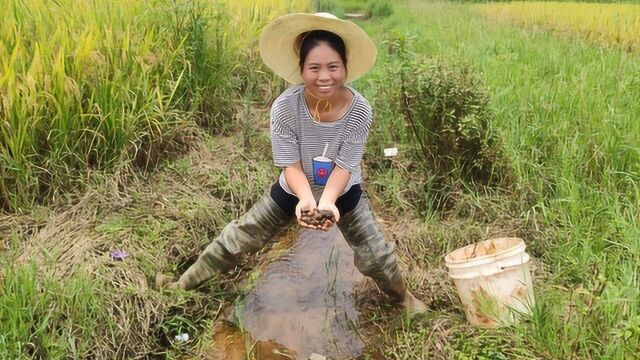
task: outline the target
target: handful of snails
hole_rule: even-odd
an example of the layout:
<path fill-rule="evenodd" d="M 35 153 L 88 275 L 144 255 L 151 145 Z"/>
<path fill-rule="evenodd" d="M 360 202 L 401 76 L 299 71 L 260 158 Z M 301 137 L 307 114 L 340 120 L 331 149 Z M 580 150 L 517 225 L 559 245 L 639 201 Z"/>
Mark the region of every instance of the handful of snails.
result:
<path fill-rule="evenodd" d="M 301 212 L 301 221 L 309 225 L 314 226 L 321 226 L 325 224 L 327 220 L 335 223 L 335 218 L 333 212 L 329 210 L 321 210 L 317 209 L 309 210 L 303 209 Z"/>

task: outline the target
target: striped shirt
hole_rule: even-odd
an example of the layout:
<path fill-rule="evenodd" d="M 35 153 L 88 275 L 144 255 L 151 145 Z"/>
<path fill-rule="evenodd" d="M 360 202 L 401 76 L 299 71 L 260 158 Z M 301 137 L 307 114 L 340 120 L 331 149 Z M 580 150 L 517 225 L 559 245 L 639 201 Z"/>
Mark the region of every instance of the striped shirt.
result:
<path fill-rule="evenodd" d="M 345 114 L 338 121 L 317 123 L 313 119 L 304 99 L 304 85 L 294 85 L 282 93 L 275 101 L 272 106 L 270 127 L 272 151 L 275 165 L 283 168 L 300 162 L 316 199 L 322 194 L 323 187 L 314 183 L 312 164 L 312 158 L 321 155 L 327 145 L 326 156 L 334 161 L 336 165 L 350 172 L 350 178 L 342 194 L 350 189 L 352 185 L 361 183 L 361 161 L 367 136 L 372 120 L 372 110 L 370 105 L 364 97 L 352 88 L 347 87 L 354 95 L 353 100 Z M 283 171 L 279 178 L 279 183 L 286 192 L 293 194 L 285 180 Z"/>

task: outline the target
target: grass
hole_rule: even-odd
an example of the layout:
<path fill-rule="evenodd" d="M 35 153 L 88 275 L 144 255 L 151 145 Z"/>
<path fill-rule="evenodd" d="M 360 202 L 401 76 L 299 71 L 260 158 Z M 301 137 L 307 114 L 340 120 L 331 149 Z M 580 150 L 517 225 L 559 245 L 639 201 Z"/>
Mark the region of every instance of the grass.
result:
<path fill-rule="evenodd" d="M 64 202 L 75 206 L 42 207 L 30 214 L 0 216 L 1 231 L 4 247 L 0 257 L 4 266 L 0 280 L 0 325 L 8 331 L 0 337 L 0 353 L 3 358 L 63 358 L 69 356 L 107 358 L 124 358 L 154 356 L 173 358 L 188 355 L 197 357 L 207 351 L 208 331 L 223 305 L 239 295 L 234 283 L 251 273 L 246 260 L 234 278 L 214 279 L 198 292 L 162 292 L 152 289 L 156 271 L 178 274 L 184 271 L 226 223 L 253 204 L 275 177 L 274 169 L 262 157 L 269 140 L 256 136 L 251 140 L 252 150 L 246 153 L 234 147 L 240 137 L 211 139 L 208 144 L 200 142 L 199 149 L 179 159 L 166 163 L 153 175 L 125 173 L 116 178 L 111 175 L 92 179 L 86 193 L 70 194 Z M 122 262 L 111 261 L 108 253 L 114 249 L 126 250 L 130 256 Z M 185 347 L 174 341 L 174 336 L 187 332 L 191 338 Z M 252 156 L 257 162 L 247 161 L 245 156 Z"/>
<path fill-rule="evenodd" d="M 640 31 L 640 7 L 635 4 L 597 4 L 545 2 L 518 2 L 520 3 L 501 4 L 495 3 L 477 8 L 489 18 L 513 24 L 519 24 L 528 27 L 539 27 L 557 33 L 561 36 L 570 36 L 589 39 L 606 47 L 622 48 L 630 52 L 636 52 L 638 47 L 636 34 Z M 557 16 L 558 12 L 563 15 Z"/>
<path fill-rule="evenodd" d="M 640 88 L 636 87 L 639 56 L 614 49 L 601 48 L 591 42 L 563 39 L 535 29 L 513 28 L 488 21 L 476 15 L 469 6 L 426 2 L 408 2 L 407 7 L 399 6 L 387 21 L 365 25 L 383 41 L 383 33 L 403 35 L 413 53 L 465 62 L 479 69 L 491 93 L 494 115 L 492 127 L 502 140 L 508 164 L 514 171 L 512 182 L 489 191 L 500 195 L 492 198 L 482 194 L 462 196 L 459 207 L 439 215 L 454 224 L 451 230 L 470 225 L 466 219 L 470 215 L 474 225 L 504 217 L 511 226 L 522 224 L 520 231 L 532 252 L 541 259 L 550 273 L 538 279 L 536 292 L 539 302 L 531 320 L 514 329 L 514 333 L 500 335 L 500 340 L 524 344 L 538 358 L 625 358 L 634 353 L 640 342 L 637 332 L 627 330 L 637 317 L 638 238 L 640 159 L 640 123 L 636 120 L 640 102 Z M 402 178 L 408 173 L 395 169 L 400 179 L 394 187 L 387 181 L 379 197 L 386 202 L 413 187 Z M 378 133 L 397 126 L 398 118 L 383 111 L 378 115 Z M 460 238 L 429 240 L 436 244 L 448 244 L 443 251 L 474 240 L 474 236 L 464 235 Z M 461 209 L 473 205 L 472 197 L 481 201 L 479 211 L 491 211 L 495 217 L 479 217 Z M 417 239 L 407 235 L 408 253 L 420 253 L 422 246 Z M 371 140 L 373 148 L 389 146 L 389 135 Z M 441 265 L 441 259 L 433 258 L 424 251 L 427 268 Z M 380 72 L 392 55 L 384 52 L 377 66 Z M 375 98 L 378 90 L 373 86 L 363 85 L 369 98 Z M 466 354 L 471 349 L 463 343 L 455 346 L 456 354 Z M 440 228 L 441 219 L 426 219 L 428 228 Z M 506 352 L 509 358 L 526 356 Z M 389 177 L 388 170 L 380 170 L 381 176 Z M 388 143 L 378 144 L 380 138 Z"/>
<path fill-rule="evenodd" d="M 380 57 L 374 71 L 354 84 L 374 105 L 377 115 L 365 156 L 367 184 L 377 213 L 397 247 L 404 273 L 416 294 L 430 304 L 428 315 L 409 321 L 374 295 L 365 299 L 363 324 L 369 358 L 400 359 L 633 358 L 640 348 L 639 270 L 640 148 L 640 89 L 637 76 L 640 60 L 637 54 L 597 46 L 587 40 L 565 39 L 536 29 L 514 28 L 485 19 L 468 5 L 439 2 L 406 1 L 394 3 L 392 15 L 362 23 L 380 45 Z M 203 119 L 203 128 L 220 128 L 200 116 L 232 91 L 207 93 L 202 87 L 217 77 L 199 80 L 198 87 L 182 87 L 195 76 L 176 68 L 159 77 L 144 71 L 145 61 L 124 60 L 120 48 L 137 55 L 150 48 L 165 61 L 179 61 L 152 39 L 161 32 L 161 26 L 143 36 L 117 22 L 110 36 L 102 27 L 77 35 L 81 50 L 104 36 L 116 45 L 101 51 L 112 75 L 95 78 L 97 87 L 64 80 L 67 67 L 88 72 L 92 69 L 56 53 L 53 45 L 43 42 L 40 63 L 20 60 L 18 68 L 43 81 L 48 74 L 60 98 L 77 107 L 92 99 L 112 105 L 85 108 L 86 121 L 108 132 L 97 135 L 76 124 L 68 106 L 41 107 L 37 116 L 27 115 L 30 101 L 52 104 L 41 89 L 18 98 L 12 112 L 2 112 L 18 136 L 2 139 L 3 206 L 16 211 L 0 213 L 1 264 L 0 298 L 0 358 L 49 358 L 82 357 L 111 358 L 200 356 L 206 351 L 211 320 L 218 316 L 222 304 L 231 303 L 239 294 L 234 282 L 257 272 L 251 271 L 256 258 L 248 257 L 232 275 L 215 279 L 196 292 L 158 292 L 148 286 L 157 270 L 179 273 L 187 267 L 222 226 L 248 209 L 278 175 L 270 161 L 265 111 L 278 83 L 268 83 L 273 75 L 258 72 L 255 84 L 247 75 L 257 57 L 251 50 L 244 54 L 251 60 L 238 66 L 233 87 L 251 95 L 234 105 L 227 136 L 205 134 L 188 123 L 186 132 L 194 150 L 172 160 L 159 161 L 153 173 L 125 166 L 132 158 L 114 154 L 109 167 L 91 169 L 69 180 L 65 174 L 87 166 L 87 156 L 111 156 L 119 150 L 112 146 L 104 155 L 91 144 L 152 144 L 171 132 L 157 124 L 177 125 Z M 450 188 L 451 206 L 434 212 L 435 198 L 405 150 L 415 144 L 402 143 L 403 120 L 383 106 L 394 99 L 379 97 L 381 80 L 394 55 L 388 51 L 392 38 L 414 54 L 452 63 L 462 62 L 478 70 L 489 91 L 493 116 L 489 129 L 502 140 L 498 145 L 512 174 L 504 182 L 482 186 L 461 182 Z M 442 258 L 448 251 L 475 241 L 505 235 L 525 238 L 534 266 L 536 305 L 520 325 L 498 330 L 479 330 L 466 323 L 452 283 L 448 280 Z M 190 56 L 205 56 L 197 50 L 203 40 L 224 45 L 224 39 L 206 32 L 192 39 Z M 26 156 L 49 132 L 59 140 L 60 147 Z M 6 100 L 7 83 L 20 78 L 5 70 L 9 57 L 4 56 L 0 94 Z M 112 262 L 106 254 L 115 247 L 130 251 L 131 257 L 125 262 Z M 101 15 L 129 23 L 116 3 Z M 78 181 L 84 190 L 64 191 L 68 186 L 48 187 L 55 177 L 62 183 Z M 55 196 L 55 204 L 38 205 L 42 186 Z M 399 157 L 383 160 L 381 149 L 399 145 Z M 186 331 L 193 339 L 185 346 L 176 345 L 172 337 Z M 36 128 L 52 119 L 69 132 Z M 52 163 L 63 172 L 48 178 L 42 169 Z M 65 34 L 52 32 L 46 36 L 68 46 Z M 13 32 L 4 21 L 2 39 L 8 39 Z M 3 42 L 3 51 L 27 46 Z M 91 97 L 74 98 L 76 86 Z M 130 121 L 140 121 L 139 127 L 117 127 Z M 217 63 L 212 59 L 199 73 L 204 74 Z M 201 105 L 183 103 L 189 99 Z"/>
<path fill-rule="evenodd" d="M 149 3 L 141 1 L 118 1 L 103 3 L 87 0 L 78 1 L 60 0 L 53 3 L 41 0 L 27 3 L 17 0 L 1 0 L 0 5 L 4 10 L 0 24 L 0 118 L 4 125 L 0 129 L 0 208 L 6 211 L 26 211 L 35 204 L 52 202 L 63 192 L 82 189 L 86 178 L 93 171 L 112 171 L 127 166 L 150 171 L 162 161 L 186 150 L 197 125 L 215 133 L 223 133 L 235 130 L 235 115 L 245 102 L 274 97 L 273 75 L 254 70 L 262 67 L 255 44 L 246 42 L 247 36 L 258 32 L 270 18 L 287 11 L 300 11 L 305 5 L 284 1 L 232 2 L 180 1 L 160 0 Z"/>
<path fill-rule="evenodd" d="M 4 127 L 0 135 L 2 170 L 0 206 L 13 211 L 26 208 L 45 194 L 54 195 L 60 190 L 75 188 L 82 185 L 82 175 L 92 170 L 110 168 L 127 161 L 136 162 L 143 168 L 155 163 L 159 152 L 171 147 L 179 130 L 187 127 L 190 116 L 178 103 L 180 95 L 177 91 L 183 83 L 188 60 L 182 50 L 185 34 L 173 33 L 158 22 L 171 16 L 170 9 L 150 8 L 139 2 L 129 5 L 122 2 L 110 4 L 60 1 L 51 6 L 43 2 L 30 3 L 28 7 L 20 1 L 5 0 L 1 6 L 8 9 L 0 31 L 3 76 L 0 81 L 2 92 L 2 120 L 11 126 Z"/>

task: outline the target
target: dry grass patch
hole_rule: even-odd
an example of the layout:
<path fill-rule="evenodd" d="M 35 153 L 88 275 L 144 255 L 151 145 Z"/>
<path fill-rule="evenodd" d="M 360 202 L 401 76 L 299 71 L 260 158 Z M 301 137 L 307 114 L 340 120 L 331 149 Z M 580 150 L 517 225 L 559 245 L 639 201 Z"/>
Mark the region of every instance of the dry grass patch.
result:
<path fill-rule="evenodd" d="M 235 147 L 239 138 L 213 139 L 207 144 L 200 142 L 185 157 L 166 164 L 155 173 L 148 175 L 122 173 L 118 177 L 96 180 L 78 200 L 68 199 L 69 204 L 32 214 L 15 216 L 3 215 L 0 229 L 5 250 L 0 256 L 7 260 L 9 278 L 3 279 L 1 298 L 13 287 L 13 281 L 33 281 L 34 291 L 24 296 L 35 303 L 50 301 L 48 308 L 33 307 L 34 317 L 42 319 L 42 340 L 34 339 L 34 329 L 15 334 L 17 342 L 31 340 L 33 349 L 15 348 L 9 357 L 22 353 L 39 354 L 49 359 L 74 354 L 81 357 L 112 358 L 132 358 L 188 354 L 197 355 L 201 334 L 209 331 L 209 321 L 216 317 L 222 303 L 234 295 L 234 288 L 228 279 L 214 279 L 196 292 L 159 292 L 151 288 L 151 279 L 156 271 L 180 271 L 189 265 L 227 222 L 243 211 L 260 196 L 273 178 L 270 164 L 264 161 L 247 161 L 245 155 Z M 95 310 L 81 309 L 66 315 L 60 308 L 63 299 L 78 287 L 76 278 L 87 287 L 83 300 L 97 306 L 95 318 L 90 315 Z M 192 340 L 185 346 L 175 345 L 174 335 L 189 332 Z M 92 336 L 79 330 L 86 316 L 91 319 Z M 128 256 L 120 261 L 112 259 L 111 250 L 127 251 Z M 19 275 L 31 266 L 34 270 L 31 277 Z M 56 332 L 68 334 L 58 338 Z"/>

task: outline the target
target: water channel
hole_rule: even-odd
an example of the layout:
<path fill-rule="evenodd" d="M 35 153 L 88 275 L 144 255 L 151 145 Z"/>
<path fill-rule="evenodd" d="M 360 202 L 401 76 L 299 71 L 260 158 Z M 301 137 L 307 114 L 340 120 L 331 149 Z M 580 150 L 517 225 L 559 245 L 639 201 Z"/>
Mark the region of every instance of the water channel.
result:
<path fill-rule="evenodd" d="M 237 308 L 234 323 L 252 338 L 254 352 L 267 344 L 272 344 L 267 347 L 274 355 L 272 359 L 308 359 L 313 353 L 320 354 L 330 359 L 354 359 L 362 354 L 363 344 L 358 335 L 356 326 L 357 310 L 354 291 L 363 282 L 363 277 L 353 264 L 353 252 L 336 226 L 326 232 L 314 230 L 300 230 L 298 239 L 286 253 L 268 266 L 259 282 L 247 295 L 242 305 Z M 215 344 L 223 352 L 221 344 Z M 258 358 L 266 358 L 264 353 Z"/>

